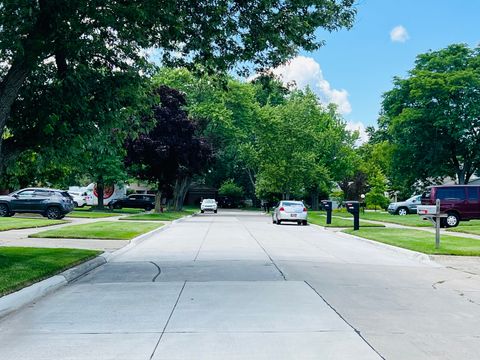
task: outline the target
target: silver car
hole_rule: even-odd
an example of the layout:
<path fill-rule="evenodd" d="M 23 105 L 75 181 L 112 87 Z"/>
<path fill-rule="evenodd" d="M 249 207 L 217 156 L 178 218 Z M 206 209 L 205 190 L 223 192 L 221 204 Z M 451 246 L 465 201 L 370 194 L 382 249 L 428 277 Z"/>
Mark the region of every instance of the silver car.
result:
<path fill-rule="evenodd" d="M 279 225 L 283 222 L 295 222 L 299 225 L 307 225 L 307 219 L 308 213 L 306 207 L 302 201 L 295 201 L 285 200 L 280 202 L 275 208 L 272 214 L 272 223 Z"/>
<path fill-rule="evenodd" d="M 396 202 L 389 204 L 387 211 L 391 214 L 394 214 L 403 216 L 409 214 L 416 214 L 417 212 L 417 206 L 422 204 L 421 203 L 421 195 L 416 195 L 402 202 Z"/>

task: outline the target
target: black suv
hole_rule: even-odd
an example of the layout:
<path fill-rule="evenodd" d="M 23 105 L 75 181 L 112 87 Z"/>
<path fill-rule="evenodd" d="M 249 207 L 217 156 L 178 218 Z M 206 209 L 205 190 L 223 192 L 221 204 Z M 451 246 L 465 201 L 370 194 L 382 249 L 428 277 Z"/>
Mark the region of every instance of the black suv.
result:
<path fill-rule="evenodd" d="M 22 189 L 5 196 L 0 196 L 0 216 L 5 217 L 13 216 L 16 213 L 38 213 L 50 219 L 60 219 L 73 210 L 74 206 L 73 200 L 68 192 L 60 190 L 44 188 L 28 188 L 26 189 Z"/>
<path fill-rule="evenodd" d="M 133 194 L 129 196 L 121 199 L 117 199 L 113 200 L 109 203 L 109 207 L 112 211 L 114 209 L 129 208 L 139 208 L 148 211 L 152 210 L 155 206 L 155 195 L 139 194 Z"/>

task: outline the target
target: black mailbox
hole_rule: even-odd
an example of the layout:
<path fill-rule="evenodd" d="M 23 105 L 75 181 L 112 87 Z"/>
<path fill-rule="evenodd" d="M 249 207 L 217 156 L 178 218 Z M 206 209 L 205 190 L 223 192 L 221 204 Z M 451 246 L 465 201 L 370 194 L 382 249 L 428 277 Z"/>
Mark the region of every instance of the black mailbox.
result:
<path fill-rule="evenodd" d="M 324 210 L 326 211 L 327 215 L 326 220 L 326 224 L 331 224 L 332 208 L 332 201 L 328 200 L 322 200 L 321 202 Z"/>
<path fill-rule="evenodd" d="M 357 201 L 347 201 L 346 204 L 347 211 L 353 215 L 354 219 L 354 230 L 359 230 L 359 219 L 360 207 L 360 203 Z"/>

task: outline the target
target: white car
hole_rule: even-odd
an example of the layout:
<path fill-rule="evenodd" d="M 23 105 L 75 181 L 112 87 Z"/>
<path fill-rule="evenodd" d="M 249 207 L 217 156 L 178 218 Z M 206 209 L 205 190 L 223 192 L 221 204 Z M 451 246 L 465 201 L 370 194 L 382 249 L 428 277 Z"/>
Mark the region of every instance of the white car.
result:
<path fill-rule="evenodd" d="M 203 213 L 206 211 L 212 211 L 215 213 L 217 213 L 217 202 L 213 199 L 204 199 L 201 203 L 201 213 Z"/>
<path fill-rule="evenodd" d="M 279 225 L 283 222 L 295 222 L 299 225 L 307 225 L 308 221 L 307 222 L 308 214 L 307 209 L 302 201 L 295 201 L 285 200 L 280 202 L 275 208 L 272 214 L 272 223 Z"/>
<path fill-rule="evenodd" d="M 86 194 L 84 193 L 68 191 L 69 195 L 71 195 L 73 199 L 75 208 L 76 207 L 83 207 L 87 204 L 86 199 Z"/>

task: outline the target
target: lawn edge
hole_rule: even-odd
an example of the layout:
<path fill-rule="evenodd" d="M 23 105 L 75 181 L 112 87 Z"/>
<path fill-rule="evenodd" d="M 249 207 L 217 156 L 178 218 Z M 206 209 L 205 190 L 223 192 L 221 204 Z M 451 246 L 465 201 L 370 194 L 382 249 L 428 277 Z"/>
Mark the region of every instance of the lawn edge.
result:
<path fill-rule="evenodd" d="M 175 223 L 183 221 L 195 215 L 193 214 L 173 221 L 149 232 L 138 236 L 130 240 L 127 245 L 111 253 L 105 252 L 92 259 L 89 259 L 60 273 L 47 278 L 9 294 L 0 297 L 0 319 L 15 311 L 19 310 L 29 304 L 65 286 L 79 278 L 87 274 L 91 271 L 111 261 L 115 258 L 125 253 L 144 241 L 156 234 L 164 231 Z"/>
<path fill-rule="evenodd" d="M 424 264 L 432 265 L 436 267 L 443 267 L 434 260 L 436 255 L 432 255 L 391 245 L 365 238 L 359 236 L 346 233 L 342 231 L 338 231 L 340 232 L 336 232 L 336 235 L 343 237 L 353 238 L 354 239 L 365 242 L 380 248 L 386 249 L 392 252 L 402 254 L 413 260 L 417 261 Z M 327 228 L 319 225 L 313 224 L 313 226 L 317 226 L 327 231 L 331 231 L 332 228 Z"/>
<path fill-rule="evenodd" d="M 9 229 L 1 230 L 0 229 L 0 233 L 2 232 L 16 230 L 22 230 L 31 229 L 42 228 L 52 226 L 62 225 L 64 224 L 71 223 L 71 221 L 65 220 L 57 220 L 59 221 L 58 223 L 41 225 L 26 227 L 17 227 Z"/>

